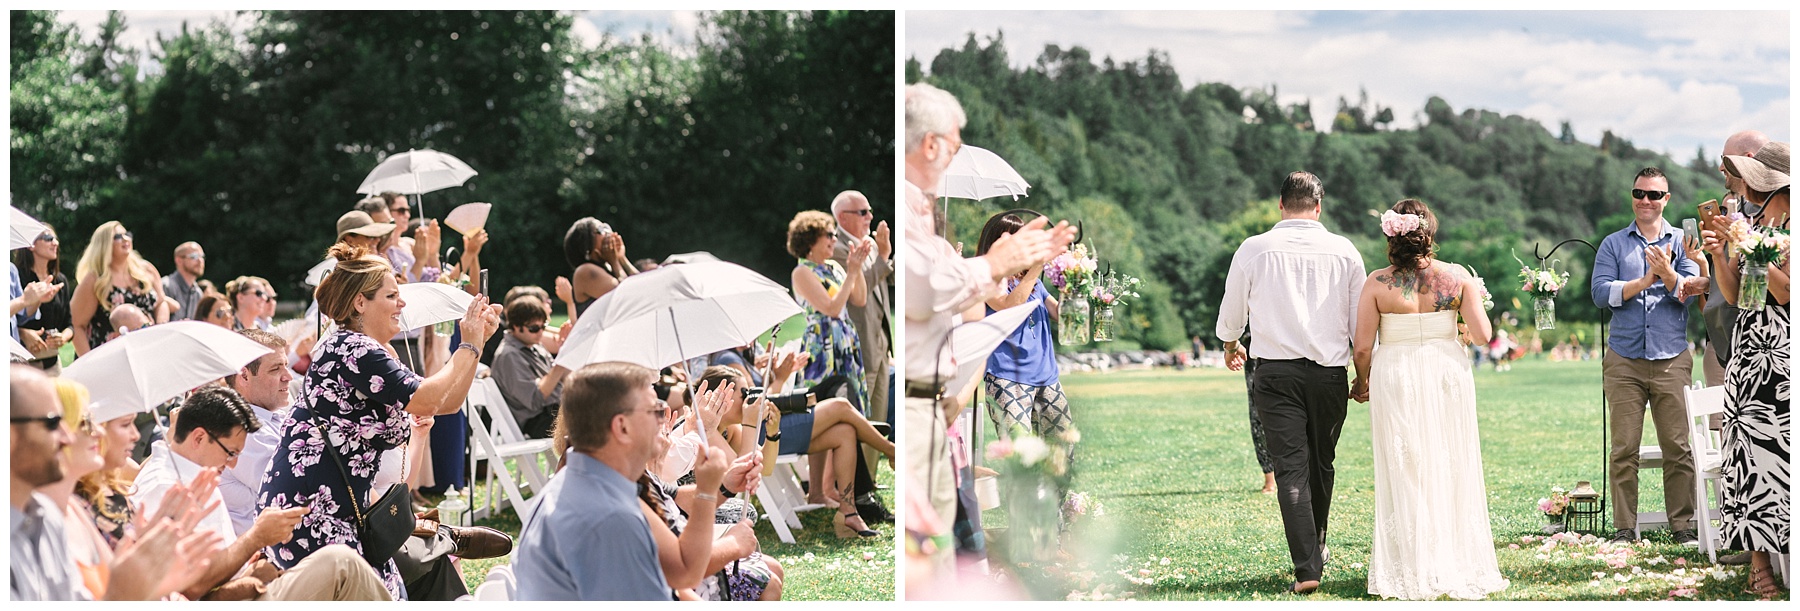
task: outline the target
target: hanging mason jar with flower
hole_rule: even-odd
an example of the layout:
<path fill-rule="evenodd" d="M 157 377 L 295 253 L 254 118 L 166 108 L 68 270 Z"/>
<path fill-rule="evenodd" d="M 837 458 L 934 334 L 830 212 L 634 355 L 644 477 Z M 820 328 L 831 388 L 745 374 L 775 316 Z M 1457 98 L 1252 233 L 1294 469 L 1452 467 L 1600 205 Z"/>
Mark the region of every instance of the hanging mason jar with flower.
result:
<path fill-rule="evenodd" d="M 1060 308 L 1058 314 L 1058 342 L 1063 345 L 1078 345 L 1088 343 L 1090 338 L 1090 320 L 1092 309 L 1089 303 L 1089 295 L 1093 291 L 1098 261 L 1090 255 L 1086 245 L 1077 244 L 1045 265 L 1044 276 L 1049 285 L 1058 289 Z"/>
<path fill-rule="evenodd" d="M 1568 271 L 1557 272 L 1554 261 L 1537 269 L 1525 264 L 1514 255 L 1515 261 L 1519 261 L 1521 268 L 1519 274 L 1521 281 L 1521 289 L 1532 296 L 1534 301 L 1534 316 L 1537 329 L 1546 330 L 1556 328 L 1554 296 L 1570 281 Z"/>
<path fill-rule="evenodd" d="M 1141 279 L 1109 269 L 1105 274 L 1099 277 L 1089 295 L 1094 315 L 1093 335 L 1092 339 L 1097 342 L 1112 341 L 1117 338 L 1117 319 L 1115 310 L 1126 305 L 1126 298 L 1135 298 L 1139 296 L 1135 289 Z"/>
<path fill-rule="evenodd" d="M 1739 309 L 1756 311 L 1764 308 L 1766 304 L 1768 267 L 1781 259 L 1789 247 L 1789 231 L 1777 227 L 1759 226 L 1751 222 L 1740 213 L 1732 213 L 1727 231 L 1733 252 L 1742 259 L 1743 266 L 1739 275 L 1739 292 L 1736 305 Z"/>

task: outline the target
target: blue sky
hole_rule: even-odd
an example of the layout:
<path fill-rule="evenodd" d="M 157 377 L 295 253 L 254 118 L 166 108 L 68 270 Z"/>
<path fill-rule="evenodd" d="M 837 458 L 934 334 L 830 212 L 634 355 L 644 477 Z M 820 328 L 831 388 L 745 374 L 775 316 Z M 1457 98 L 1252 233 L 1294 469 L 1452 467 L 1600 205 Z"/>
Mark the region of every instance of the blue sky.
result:
<path fill-rule="evenodd" d="M 1401 126 L 1410 126 L 1430 95 L 1442 96 L 1459 110 L 1476 107 L 1535 118 L 1553 130 L 1568 119 L 1582 140 L 1595 143 L 1608 128 L 1640 145 L 1670 153 L 1678 161 L 1690 160 L 1700 145 L 1715 155 L 1726 136 L 1740 129 L 1760 129 L 1777 140 L 1790 141 L 1790 24 L 1787 12 L 1286 11 L 1178 12 L 1138 11 L 1001 12 L 997 11 L 941 12 L 907 11 L 905 52 L 927 66 L 941 48 L 961 45 L 971 31 L 982 41 L 1003 30 L 1008 55 L 1015 67 L 1031 65 L 1046 44 L 1086 47 L 1098 59 L 1109 55 L 1119 61 L 1142 59 L 1150 48 L 1168 51 L 1185 87 L 1200 82 L 1224 82 L 1240 87 L 1278 86 L 1284 102 L 1311 99 L 1318 124 L 1326 126 L 1340 96 L 1354 102 L 1363 88 L 1376 103 L 1393 107 Z"/>

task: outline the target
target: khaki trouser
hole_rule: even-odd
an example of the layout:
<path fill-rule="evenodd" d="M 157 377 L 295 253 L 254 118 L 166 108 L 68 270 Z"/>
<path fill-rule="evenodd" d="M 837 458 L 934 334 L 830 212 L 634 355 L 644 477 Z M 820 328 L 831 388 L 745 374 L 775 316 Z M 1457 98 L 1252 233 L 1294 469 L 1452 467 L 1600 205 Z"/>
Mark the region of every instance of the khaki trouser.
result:
<path fill-rule="evenodd" d="M 907 397 L 905 401 L 905 463 L 909 486 L 923 486 L 919 494 L 929 494 L 928 499 L 940 523 L 947 529 L 955 522 L 956 512 L 955 508 L 956 492 L 951 471 L 945 421 L 938 403 L 932 399 Z M 930 560 L 936 579 L 952 575 L 954 545 L 940 545 L 931 556 Z"/>
<path fill-rule="evenodd" d="M 1670 528 L 1674 530 L 1693 529 L 1695 477 L 1683 388 L 1692 380 L 1693 357 L 1687 349 L 1669 360 L 1629 359 L 1608 348 L 1603 359 L 1603 384 L 1608 396 L 1612 436 L 1609 469 L 1614 528 L 1634 530 L 1637 526 L 1639 449 L 1647 402 L 1663 455 L 1663 483 Z"/>
<path fill-rule="evenodd" d="M 265 593 L 256 600 L 292 601 L 389 601 L 391 597 L 376 571 L 353 549 L 345 545 L 337 544 L 321 548 L 268 584 Z"/>
<path fill-rule="evenodd" d="M 890 390 L 889 362 L 884 350 L 876 364 L 865 359 L 865 388 L 867 392 L 867 402 L 863 408 L 869 422 L 886 422 L 888 417 L 888 399 Z M 866 444 L 859 444 L 870 479 L 877 478 L 881 456 L 877 450 Z"/>

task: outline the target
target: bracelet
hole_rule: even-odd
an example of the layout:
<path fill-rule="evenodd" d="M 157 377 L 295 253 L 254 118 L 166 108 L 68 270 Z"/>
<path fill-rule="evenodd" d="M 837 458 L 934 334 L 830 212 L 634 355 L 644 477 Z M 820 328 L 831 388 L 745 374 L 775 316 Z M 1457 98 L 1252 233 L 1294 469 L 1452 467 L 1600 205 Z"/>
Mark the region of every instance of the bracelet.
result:
<path fill-rule="evenodd" d="M 458 345 L 457 350 L 467 349 L 475 353 L 479 359 L 481 352 L 480 348 L 473 344 L 468 342 L 463 342 Z"/>
<path fill-rule="evenodd" d="M 765 439 L 769 441 L 780 441 L 782 435 L 778 432 L 773 432 L 765 435 Z"/>
<path fill-rule="evenodd" d="M 740 423 L 741 428 L 742 427 L 751 428 L 760 428 L 760 425 L 748 424 Z"/>
<path fill-rule="evenodd" d="M 704 501 L 713 502 L 718 500 L 718 495 L 708 492 L 706 493 L 696 493 L 695 498 Z"/>

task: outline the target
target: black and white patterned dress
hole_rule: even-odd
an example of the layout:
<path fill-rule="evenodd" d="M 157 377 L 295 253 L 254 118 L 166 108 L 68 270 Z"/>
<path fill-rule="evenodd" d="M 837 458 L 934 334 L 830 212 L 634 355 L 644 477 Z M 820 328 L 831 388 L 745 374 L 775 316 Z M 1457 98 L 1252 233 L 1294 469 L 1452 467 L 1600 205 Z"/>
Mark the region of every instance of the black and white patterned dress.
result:
<path fill-rule="evenodd" d="M 1723 462 L 1723 539 L 1725 548 L 1781 553 L 1787 550 L 1790 520 L 1790 368 L 1789 309 L 1769 295 L 1762 310 L 1740 310 L 1733 335 L 1733 345 L 1725 382 L 1727 398 L 1722 430 Z"/>

